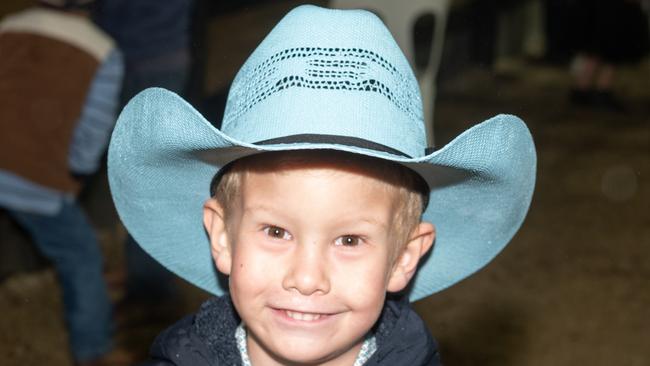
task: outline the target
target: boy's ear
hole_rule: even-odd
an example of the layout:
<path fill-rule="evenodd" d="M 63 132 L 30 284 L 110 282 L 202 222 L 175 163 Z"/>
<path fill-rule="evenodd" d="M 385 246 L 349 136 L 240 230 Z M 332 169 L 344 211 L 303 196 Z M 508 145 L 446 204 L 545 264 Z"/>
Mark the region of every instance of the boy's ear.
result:
<path fill-rule="evenodd" d="M 231 255 L 228 235 L 224 218 L 224 213 L 223 208 L 216 199 L 210 198 L 204 203 L 203 210 L 203 223 L 209 237 L 211 248 L 211 253 L 216 266 L 219 271 L 225 275 L 229 275 L 231 270 Z"/>
<path fill-rule="evenodd" d="M 387 291 L 392 292 L 397 292 L 403 290 L 408 284 L 416 272 L 419 260 L 431 247 L 435 238 L 435 228 L 433 224 L 426 222 L 420 222 L 413 231 L 408 241 L 402 251 L 393 265 L 392 272 L 388 280 Z"/>

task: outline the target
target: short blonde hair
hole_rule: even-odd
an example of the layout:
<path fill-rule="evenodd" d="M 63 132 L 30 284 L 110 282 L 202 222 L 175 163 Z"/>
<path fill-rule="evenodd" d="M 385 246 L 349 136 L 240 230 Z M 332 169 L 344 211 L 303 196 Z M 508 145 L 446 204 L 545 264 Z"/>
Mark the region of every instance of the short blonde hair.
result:
<path fill-rule="evenodd" d="M 213 180 L 211 190 L 213 196 L 224 209 L 224 220 L 228 220 L 228 213 L 232 211 L 233 205 L 242 193 L 242 182 L 246 173 L 252 171 L 273 171 L 311 164 L 330 164 L 342 169 L 361 169 L 365 173 L 384 182 L 388 188 L 396 191 L 397 202 L 394 223 L 391 228 L 392 239 L 398 244 L 391 248 L 391 261 L 397 259 L 412 233 L 421 220 L 421 215 L 427 203 L 428 187 L 422 178 L 411 170 L 401 165 L 379 159 L 332 150 L 325 153 L 321 150 L 304 150 L 306 151 L 274 152 L 269 152 L 240 159 L 223 169 Z"/>

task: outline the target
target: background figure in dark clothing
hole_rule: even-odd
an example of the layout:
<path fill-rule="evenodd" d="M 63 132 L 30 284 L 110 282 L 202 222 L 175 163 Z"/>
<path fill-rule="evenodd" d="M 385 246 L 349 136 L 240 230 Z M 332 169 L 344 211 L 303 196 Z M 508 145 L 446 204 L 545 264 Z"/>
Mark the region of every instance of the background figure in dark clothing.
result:
<path fill-rule="evenodd" d="M 623 105 L 614 96 L 612 92 L 616 67 L 626 63 L 638 62 L 646 55 L 649 45 L 649 34 L 647 16 L 641 6 L 641 0 L 572 0 L 569 9 L 569 29 L 570 41 L 575 52 L 573 65 L 574 87 L 570 96 L 572 104 L 597 106 L 616 111 L 624 111 Z"/>
<path fill-rule="evenodd" d="M 164 1 L 152 0 L 100 0 L 97 5 L 95 18 L 97 23 L 108 33 L 115 38 L 124 55 L 125 61 L 125 76 L 121 99 L 123 105 L 136 94 L 149 87 L 161 87 L 183 95 L 188 80 L 190 65 L 189 33 L 192 0 L 168 0 Z M 146 254 L 129 234 L 125 244 L 127 280 L 126 291 L 126 303 L 148 302 L 165 305 L 175 296 L 174 276 Z"/>

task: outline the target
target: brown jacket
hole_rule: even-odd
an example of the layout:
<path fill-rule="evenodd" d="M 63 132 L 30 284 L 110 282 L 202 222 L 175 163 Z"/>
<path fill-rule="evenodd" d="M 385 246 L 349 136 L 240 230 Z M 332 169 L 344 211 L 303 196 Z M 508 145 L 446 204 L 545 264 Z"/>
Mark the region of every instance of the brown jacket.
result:
<path fill-rule="evenodd" d="M 77 124 L 89 88 L 98 67 L 114 46 L 111 39 L 84 17 L 44 8 L 34 8 L 9 17 L 0 22 L 0 169 L 5 169 L 41 185 L 65 192 L 78 192 L 79 183 L 71 176 L 68 164 L 68 156 L 74 130 Z"/>

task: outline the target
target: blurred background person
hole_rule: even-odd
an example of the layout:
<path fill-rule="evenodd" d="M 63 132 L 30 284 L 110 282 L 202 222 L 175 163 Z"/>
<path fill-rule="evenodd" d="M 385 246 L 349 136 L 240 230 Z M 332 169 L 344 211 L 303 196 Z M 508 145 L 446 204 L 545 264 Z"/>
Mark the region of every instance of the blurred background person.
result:
<path fill-rule="evenodd" d="M 134 95 L 149 87 L 161 87 L 175 92 L 180 95 L 185 94 L 191 64 L 190 49 L 190 22 L 193 0 L 98 0 L 94 16 L 96 23 L 115 39 L 124 56 L 125 64 L 125 74 L 120 105 L 124 106 Z M 149 317 L 164 316 L 177 310 L 177 291 L 172 274 L 152 259 L 139 246 L 129 234 L 125 244 L 126 272 L 126 293 L 118 308 L 120 318 L 128 318 L 127 313 L 134 314 L 135 309 L 147 309 L 142 315 Z M 144 308 L 138 305 L 152 305 Z"/>
<path fill-rule="evenodd" d="M 98 169 L 114 124 L 123 70 L 122 58 L 112 39 L 89 20 L 91 0 L 39 0 L 36 6 L 4 18 L 0 24 L 0 97 L 0 204 L 31 236 L 37 247 L 54 264 L 62 289 L 64 310 L 72 355 L 77 365 L 101 365 L 107 362 L 117 365 L 128 362 L 128 355 L 112 350 L 111 306 L 102 272 L 103 258 L 94 230 L 77 201 L 77 196 L 86 178 Z"/>
<path fill-rule="evenodd" d="M 572 65 L 572 72 L 574 79 L 573 87 L 570 94 L 570 102 L 575 105 L 598 107 L 607 110 L 621 112 L 625 110 L 623 103 L 613 93 L 616 69 L 621 65 L 639 62 L 646 56 L 649 46 L 649 36 L 648 19 L 643 9 L 641 0 L 571 0 L 568 7 L 568 22 L 570 43 L 575 54 Z"/>

